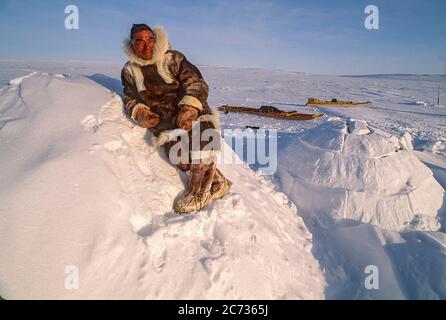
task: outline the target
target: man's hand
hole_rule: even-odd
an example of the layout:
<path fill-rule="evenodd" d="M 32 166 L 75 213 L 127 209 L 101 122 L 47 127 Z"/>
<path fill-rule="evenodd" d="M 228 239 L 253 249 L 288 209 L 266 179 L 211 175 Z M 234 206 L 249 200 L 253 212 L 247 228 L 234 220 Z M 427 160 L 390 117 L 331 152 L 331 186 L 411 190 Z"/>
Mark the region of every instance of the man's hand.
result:
<path fill-rule="evenodd" d="M 177 117 L 177 126 L 182 129 L 186 130 L 190 130 L 192 127 L 192 122 L 196 120 L 198 116 L 198 110 L 194 107 L 187 105 L 183 105 Z"/>
<path fill-rule="evenodd" d="M 159 115 L 151 111 L 150 108 L 141 103 L 138 103 L 134 108 L 134 109 L 132 113 L 132 117 L 141 127 L 148 128 L 152 128 L 156 126 L 160 122 L 160 118 Z"/>

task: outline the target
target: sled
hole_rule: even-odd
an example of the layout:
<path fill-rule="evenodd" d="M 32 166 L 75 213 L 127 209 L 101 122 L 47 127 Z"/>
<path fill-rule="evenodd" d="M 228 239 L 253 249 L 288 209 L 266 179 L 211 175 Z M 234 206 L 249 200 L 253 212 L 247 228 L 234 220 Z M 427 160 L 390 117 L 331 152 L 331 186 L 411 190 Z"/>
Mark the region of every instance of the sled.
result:
<path fill-rule="evenodd" d="M 371 103 L 370 101 L 362 102 L 342 101 L 338 101 L 337 99 L 333 99 L 330 101 L 324 101 L 314 98 L 308 98 L 308 102 L 305 104 L 306 106 L 319 107 L 357 107 L 370 105 Z"/>
<path fill-rule="evenodd" d="M 311 120 L 319 118 L 323 116 L 323 113 L 311 114 L 298 113 L 297 111 L 283 111 L 276 108 L 272 106 L 263 106 L 260 108 L 247 107 L 237 106 L 223 105 L 217 108 L 219 109 L 217 110 L 224 111 L 226 114 L 230 112 L 235 112 L 246 113 L 260 116 L 269 117 L 280 119 L 295 120 Z"/>

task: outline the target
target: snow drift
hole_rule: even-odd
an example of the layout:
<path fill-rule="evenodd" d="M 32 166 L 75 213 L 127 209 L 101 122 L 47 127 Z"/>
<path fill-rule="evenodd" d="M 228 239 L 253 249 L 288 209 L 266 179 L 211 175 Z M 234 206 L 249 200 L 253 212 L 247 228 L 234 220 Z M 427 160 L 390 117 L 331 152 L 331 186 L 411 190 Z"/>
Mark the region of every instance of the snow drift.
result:
<path fill-rule="evenodd" d="M 364 223 L 370 223 L 387 230 L 400 231 L 406 230 L 433 231 L 439 230 L 441 226 L 437 219 L 437 214 L 443 203 L 444 190 L 434 178 L 431 170 L 416 158 L 413 152 L 409 135 L 400 138 L 368 125 L 365 121 L 355 120 L 346 121 L 339 118 L 329 118 L 327 121 L 296 136 L 277 156 L 280 160 L 278 174 L 284 192 L 289 195 L 298 204 L 302 214 L 309 213 L 321 223 L 326 225 L 341 220 L 351 220 Z"/>
<path fill-rule="evenodd" d="M 326 122 L 283 139 L 279 149 L 277 179 L 282 189 L 297 206 L 299 212 L 313 236 L 313 253 L 324 271 L 327 284 L 325 292 L 327 299 L 445 299 L 446 295 L 446 238 L 443 232 L 435 232 L 440 226 L 437 219 L 442 210 L 444 190 L 432 176 L 431 170 L 418 160 L 411 148 L 411 138 L 407 135 L 398 138 L 360 120 L 329 118 Z M 370 289 L 365 285 L 369 268 L 376 268 L 380 274 L 376 289 Z"/>
<path fill-rule="evenodd" d="M 171 212 L 171 204 L 183 187 L 184 177 L 167 163 L 165 157 L 150 146 L 150 138 L 143 129 L 134 127 L 121 115 L 121 100 L 96 83 L 118 92 L 121 88 L 119 77 L 121 65 L 74 62 L 0 62 L 2 83 L 32 71 L 87 74 L 94 82 L 82 77 L 36 74 L 10 81 L 11 86 L 0 89 L 0 165 L 0 296 L 7 298 L 239 298 L 261 298 L 396 299 L 446 299 L 446 238 L 444 232 L 422 231 L 392 231 L 321 210 L 323 204 L 331 210 L 335 207 L 324 198 L 317 202 L 291 185 L 297 161 L 278 158 L 282 181 L 289 198 L 275 191 L 280 185 L 273 186 L 242 165 L 220 167 L 235 183 L 232 194 L 195 216 L 177 216 Z M 287 109 L 308 112 L 308 108 L 302 106 L 308 96 L 339 97 L 348 100 L 374 99 L 374 108 L 316 109 L 328 115 L 341 117 L 350 132 L 363 133 L 361 139 L 370 136 L 360 123 L 354 124 L 349 118 L 367 119 L 367 129 L 379 133 L 377 141 L 396 148 L 411 149 L 408 140 L 398 142 L 374 127 L 401 137 L 407 131 L 413 138 L 416 156 L 432 170 L 437 181 L 446 188 L 446 162 L 444 158 L 444 109 L 414 105 L 413 101 L 430 99 L 438 81 L 444 84 L 445 78 L 436 76 L 408 76 L 385 79 L 369 77 L 312 76 L 283 71 L 202 67 L 211 89 L 210 104 L 277 105 Z M 279 129 L 279 153 L 289 146 L 289 156 L 310 158 L 313 152 L 328 153 L 327 148 L 315 147 L 321 130 L 307 131 L 321 122 L 291 122 L 231 114 L 221 117 L 225 128 L 241 128 L 254 123 L 262 128 Z M 379 290 L 370 290 L 365 287 L 366 269 L 370 264 L 379 268 Z M 65 283 L 72 269 L 66 266 L 77 266 L 79 270 L 79 290 L 66 290 Z M 306 133 L 305 149 L 292 149 L 289 143 L 296 143 L 296 132 Z M 295 203 L 311 234 L 306 230 L 289 199 Z M 428 229 L 417 223 L 411 220 L 406 229 Z M 416 176 L 429 179 L 424 167 Z M 435 221 L 435 216 L 426 215 L 428 221 Z M 402 220 L 394 220 L 400 229 Z M 360 178 L 351 177 L 359 184 Z"/>
<path fill-rule="evenodd" d="M 172 205 L 179 192 L 184 189 L 185 177 L 167 162 L 165 156 L 150 145 L 150 138 L 144 129 L 132 125 L 122 114 L 121 98 L 86 77 L 36 74 L 11 81 L 9 86 L 0 89 L 0 243 L 0 295 L 8 299 L 84 298 L 137 299 L 233 299 L 324 298 L 325 281 L 317 261 L 313 256 L 311 235 L 296 212 L 296 207 L 270 183 L 255 174 L 246 165 L 220 166 L 225 175 L 235 182 L 231 194 L 196 215 L 178 216 L 172 212 Z M 73 266 L 79 270 L 79 289 L 66 289 L 67 273 Z"/>

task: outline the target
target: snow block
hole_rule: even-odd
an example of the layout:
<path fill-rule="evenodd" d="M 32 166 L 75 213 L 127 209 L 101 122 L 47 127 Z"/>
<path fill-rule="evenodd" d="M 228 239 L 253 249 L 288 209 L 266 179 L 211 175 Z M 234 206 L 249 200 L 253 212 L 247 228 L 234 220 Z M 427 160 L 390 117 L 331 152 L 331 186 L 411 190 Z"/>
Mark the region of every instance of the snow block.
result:
<path fill-rule="evenodd" d="M 301 210 L 302 214 L 309 215 L 325 224 L 347 219 L 365 223 L 372 223 L 384 229 L 395 231 L 412 230 L 437 230 L 441 227 L 437 219 L 438 210 L 442 207 L 444 190 L 434 178 L 431 170 L 420 161 L 411 150 L 410 136 L 405 136 L 401 139 L 381 130 L 369 126 L 365 121 L 351 120 L 345 121 L 338 118 L 330 118 L 327 122 L 298 134 L 297 138 L 279 152 L 280 163 L 278 173 L 284 192 L 289 195 Z"/>

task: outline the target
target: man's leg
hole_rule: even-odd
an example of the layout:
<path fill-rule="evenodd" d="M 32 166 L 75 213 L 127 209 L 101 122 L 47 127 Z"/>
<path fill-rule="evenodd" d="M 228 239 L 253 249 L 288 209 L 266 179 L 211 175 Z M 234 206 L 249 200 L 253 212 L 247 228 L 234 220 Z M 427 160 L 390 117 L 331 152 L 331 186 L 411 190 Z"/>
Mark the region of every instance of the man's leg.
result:
<path fill-rule="evenodd" d="M 178 142 L 174 141 L 171 141 L 164 144 L 164 148 L 167 156 L 168 157 L 170 162 L 171 162 L 171 159 L 169 157 L 171 148 Z M 179 162 L 181 163 L 175 164 L 175 165 L 177 168 L 184 172 L 186 172 L 190 170 L 190 163 L 183 163 Z M 181 151 L 178 151 L 178 158 L 181 158 Z"/>
<path fill-rule="evenodd" d="M 175 207 L 175 211 L 179 213 L 188 213 L 198 211 L 213 200 L 219 199 L 228 193 L 232 183 L 216 168 L 215 157 L 215 150 L 202 151 L 207 146 L 208 142 L 201 142 L 201 134 L 207 129 L 215 130 L 214 124 L 210 121 L 200 121 L 200 144 L 199 142 L 200 151 L 197 156 L 192 149 L 192 130 L 189 131 L 189 150 L 190 152 L 189 163 L 181 163 L 175 165 L 182 171 L 189 171 L 189 179 L 186 194 L 178 202 Z M 166 153 L 169 155 L 170 150 L 178 141 L 167 142 L 165 146 Z M 195 163 L 198 159 L 199 163 Z"/>
<path fill-rule="evenodd" d="M 198 163 L 200 164 L 191 164 L 191 174 L 189 184 L 190 185 L 189 189 L 195 193 L 201 195 L 207 192 L 210 192 L 215 173 L 216 169 L 216 163 L 207 164 L 203 162 Z"/>
<path fill-rule="evenodd" d="M 190 173 L 187 192 L 178 202 L 175 207 L 175 211 L 179 213 L 189 213 L 198 211 L 208 204 L 213 199 L 212 196 L 211 189 L 216 169 L 215 163 L 208 164 L 201 161 L 199 164 L 190 164 Z"/>

